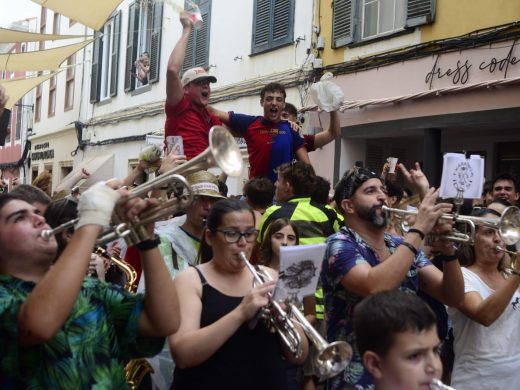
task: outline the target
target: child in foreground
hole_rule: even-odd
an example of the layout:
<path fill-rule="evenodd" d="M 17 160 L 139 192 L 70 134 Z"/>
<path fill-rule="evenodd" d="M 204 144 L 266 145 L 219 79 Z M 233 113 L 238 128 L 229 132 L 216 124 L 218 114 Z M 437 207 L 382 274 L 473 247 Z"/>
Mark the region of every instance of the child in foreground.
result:
<path fill-rule="evenodd" d="M 441 344 L 437 334 L 436 317 L 432 310 L 419 298 L 412 294 L 395 290 L 378 293 L 367 298 L 356 307 L 354 319 L 354 325 L 357 347 L 363 360 L 363 364 L 373 377 L 374 383 L 374 390 L 388 390 L 449 389 L 438 380 L 442 374 L 442 368 L 439 352 Z"/>

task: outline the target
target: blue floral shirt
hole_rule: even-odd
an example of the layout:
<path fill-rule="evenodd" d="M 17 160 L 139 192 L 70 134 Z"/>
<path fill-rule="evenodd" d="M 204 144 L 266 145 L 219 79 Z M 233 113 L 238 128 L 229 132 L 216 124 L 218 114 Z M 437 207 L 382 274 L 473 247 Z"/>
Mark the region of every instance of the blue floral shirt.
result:
<path fill-rule="evenodd" d="M 160 337 L 142 337 L 138 335 L 138 323 L 144 300 L 143 295 L 130 293 L 115 285 L 101 282 L 96 278 L 85 278 L 79 294 L 66 322 L 53 338 L 44 344 L 24 348 L 18 344 L 18 313 L 21 306 L 36 284 L 5 275 L 0 275 L 0 389 L 30 388 L 35 389 L 127 389 L 122 360 L 145 356 L 153 356 L 161 350 L 165 339 Z"/>
<path fill-rule="evenodd" d="M 321 280 L 324 292 L 325 312 L 327 327 L 327 339 L 331 341 L 342 340 L 347 342 L 352 346 L 354 354 L 352 360 L 343 373 L 327 382 L 327 389 L 333 390 L 342 389 L 345 384 L 354 385 L 358 390 L 373 389 L 373 381 L 371 375 L 364 369 L 361 358 L 357 349 L 353 329 L 353 315 L 355 306 L 364 298 L 344 288 L 341 284 L 343 277 L 354 267 L 359 264 L 367 263 L 373 267 L 377 266 L 379 262 L 377 255 L 367 242 L 353 230 L 343 226 L 340 231 L 330 236 L 327 240 L 327 246 L 322 267 Z M 419 287 L 419 269 L 432 264 L 420 250 L 403 282 L 401 283 L 400 290 L 416 293 Z M 384 240 L 391 253 L 395 252 L 399 244 L 403 241 L 403 237 L 398 237 L 385 233 Z"/>

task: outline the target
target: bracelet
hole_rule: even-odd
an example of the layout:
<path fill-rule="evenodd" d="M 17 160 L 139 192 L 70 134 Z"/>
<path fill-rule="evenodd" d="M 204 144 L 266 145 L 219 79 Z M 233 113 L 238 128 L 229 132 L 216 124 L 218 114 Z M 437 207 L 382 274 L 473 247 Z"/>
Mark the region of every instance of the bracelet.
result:
<path fill-rule="evenodd" d="M 440 254 L 436 256 L 436 260 L 437 259 L 444 262 L 450 262 L 454 261 L 458 259 L 458 255 L 457 254 L 449 255 Z"/>
<path fill-rule="evenodd" d="M 418 250 L 411 244 L 407 242 L 404 241 L 399 244 L 400 245 L 402 245 L 406 247 L 413 253 L 415 257 L 418 255 Z"/>
<path fill-rule="evenodd" d="M 139 251 L 143 251 L 150 250 L 156 248 L 160 245 L 161 240 L 160 240 L 159 236 L 155 236 L 155 238 L 153 239 L 145 240 L 135 245 L 135 246 Z"/>
<path fill-rule="evenodd" d="M 414 228 L 410 228 L 408 231 L 408 233 L 415 233 L 419 235 L 422 241 L 423 240 L 425 239 L 425 235 L 421 230 Z"/>
<path fill-rule="evenodd" d="M 514 269 L 512 269 L 510 270 L 511 274 L 512 274 L 520 277 L 520 272 Z"/>

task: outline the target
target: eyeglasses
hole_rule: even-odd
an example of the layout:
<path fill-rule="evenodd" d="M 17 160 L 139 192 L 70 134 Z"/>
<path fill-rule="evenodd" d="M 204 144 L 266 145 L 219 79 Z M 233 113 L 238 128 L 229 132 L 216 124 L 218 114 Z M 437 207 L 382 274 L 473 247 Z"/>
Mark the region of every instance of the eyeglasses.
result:
<path fill-rule="evenodd" d="M 251 229 L 244 231 L 246 232 L 241 232 L 237 230 L 225 229 L 220 230 L 215 230 L 215 232 L 219 232 L 223 234 L 228 244 L 229 243 L 235 243 L 239 242 L 242 237 L 249 243 L 255 242 L 258 233 L 258 229 Z"/>
<path fill-rule="evenodd" d="M 365 168 L 357 167 L 348 172 L 345 176 L 346 184 L 343 193 L 343 199 L 350 198 L 359 187 L 366 181 L 373 178 L 380 178 L 376 173 Z"/>
<path fill-rule="evenodd" d="M 199 79 L 191 82 L 193 84 L 199 86 L 209 85 L 210 83 L 211 82 L 207 79 Z"/>

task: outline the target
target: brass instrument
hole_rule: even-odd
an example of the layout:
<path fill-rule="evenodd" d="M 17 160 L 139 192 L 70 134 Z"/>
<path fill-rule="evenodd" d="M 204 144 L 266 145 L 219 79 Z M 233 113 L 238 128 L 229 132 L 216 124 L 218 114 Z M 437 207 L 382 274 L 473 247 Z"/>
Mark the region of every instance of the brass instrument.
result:
<path fill-rule="evenodd" d="M 112 226 L 97 239 L 96 246 L 101 246 L 106 243 L 119 238 L 124 237 L 129 246 L 151 238 L 144 226 L 186 209 L 193 200 L 193 194 L 189 184 L 182 175 L 186 176 L 191 173 L 217 166 L 229 176 L 237 176 L 241 173 L 243 165 L 242 155 L 236 142 L 227 129 L 221 126 L 213 126 L 209 133 L 209 147 L 203 152 L 191 160 L 133 189 L 128 196 L 120 199 L 116 204 L 112 217 Z M 162 199 L 158 205 L 143 212 L 132 220 L 128 220 L 124 214 L 122 206 L 131 199 L 147 196 L 149 191 L 168 185 L 173 185 L 174 183 L 181 184 L 184 189 L 185 195 L 167 200 Z M 42 231 L 41 236 L 47 238 L 75 225 L 80 219 L 75 219 L 57 227 L 55 229 Z"/>
<path fill-rule="evenodd" d="M 440 219 L 449 220 L 460 223 L 464 223 L 469 229 L 469 233 L 465 234 L 460 232 L 455 232 L 451 235 L 444 235 L 443 238 L 448 240 L 466 243 L 470 245 L 474 244 L 476 232 L 476 226 L 482 226 L 498 230 L 502 240 L 506 245 L 510 245 L 514 244 L 520 240 L 520 209 L 514 206 L 510 206 L 505 209 L 500 218 L 489 218 L 449 214 L 445 214 L 441 215 Z M 404 210 L 388 207 L 383 205 L 382 210 L 389 214 L 395 213 L 401 215 L 417 215 L 419 211 Z"/>
<path fill-rule="evenodd" d="M 136 282 L 137 278 L 137 273 L 133 267 L 128 263 L 122 259 L 114 256 L 110 256 L 104 248 L 98 247 L 95 251 L 96 254 L 103 257 L 107 259 L 113 263 L 125 274 L 126 280 L 124 285 L 124 289 L 131 292 L 135 292 L 137 288 Z"/>
<path fill-rule="evenodd" d="M 289 315 L 282 309 L 279 303 L 274 300 L 271 294 L 269 294 L 268 316 L 266 319 L 269 325 L 273 327 L 278 333 L 283 341 L 297 358 L 301 356 L 301 339 L 299 334 L 292 321 L 300 325 L 308 338 L 314 345 L 318 351 L 318 355 L 316 359 L 316 368 L 321 379 L 326 379 L 331 378 L 341 373 L 346 367 L 350 361 L 352 356 L 352 349 L 350 345 L 343 341 L 338 341 L 328 344 L 307 320 L 294 303 L 288 302 Z M 238 254 L 254 277 L 254 281 L 258 284 L 262 284 L 266 281 L 273 280 L 269 273 L 256 270 L 254 266 L 249 262 L 243 251 Z M 293 320 L 289 317 L 295 317 Z"/>
<path fill-rule="evenodd" d="M 139 386 L 142 381 L 148 373 L 153 373 L 154 371 L 152 367 L 148 361 L 144 358 L 137 358 L 129 361 L 125 367 L 124 372 L 126 381 L 130 390 L 136 390 Z"/>

